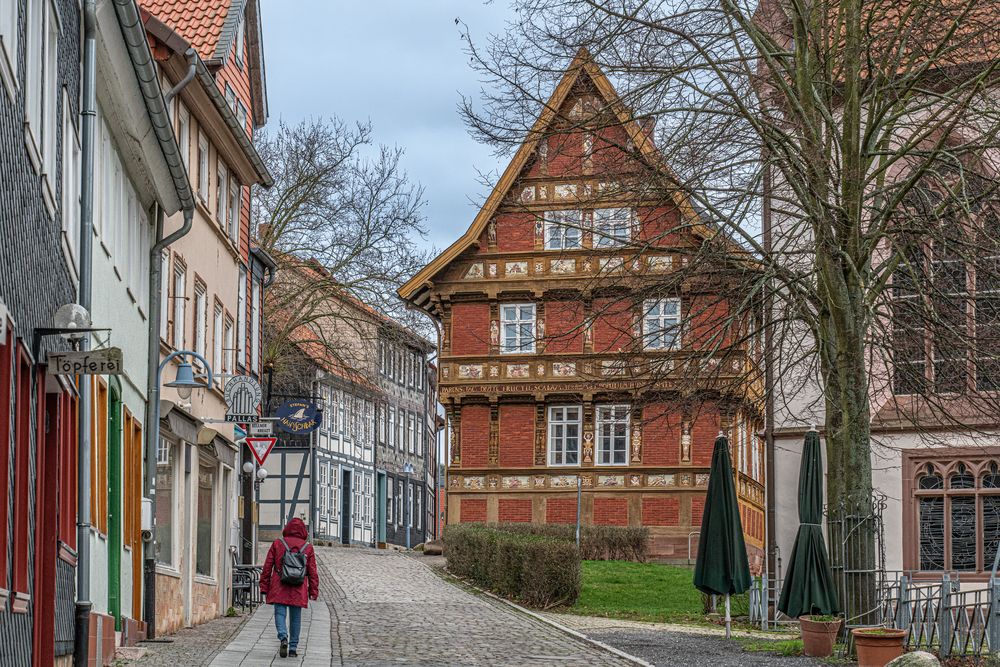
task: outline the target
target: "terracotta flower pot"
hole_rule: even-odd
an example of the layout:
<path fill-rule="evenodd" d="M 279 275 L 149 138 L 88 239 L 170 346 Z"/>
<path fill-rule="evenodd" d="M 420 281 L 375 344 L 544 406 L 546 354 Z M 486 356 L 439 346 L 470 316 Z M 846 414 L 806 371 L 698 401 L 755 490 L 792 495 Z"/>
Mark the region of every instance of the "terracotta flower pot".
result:
<path fill-rule="evenodd" d="M 813 620 L 811 616 L 799 616 L 801 636 L 803 641 L 803 651 L 806 656 L 813 657 L 828 657 L 832 654 L 837 635 L 843 622 L 840 618 L 830 621 Z"/>
<path fill-rule="evenodd" d="M 852 630 L 852 634 L 857 652 L 859 667 L 883 667 L 904 653 L 904 643 L 907 631 L 903 630 L 879 628 L 860 628 Z"/>

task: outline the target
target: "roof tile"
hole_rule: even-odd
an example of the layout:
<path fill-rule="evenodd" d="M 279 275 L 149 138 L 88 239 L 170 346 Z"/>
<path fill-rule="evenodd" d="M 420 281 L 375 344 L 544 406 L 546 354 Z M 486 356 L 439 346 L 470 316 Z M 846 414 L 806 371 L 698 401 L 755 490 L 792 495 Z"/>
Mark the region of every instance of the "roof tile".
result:
<path fill-rule="evenodd" d="M 181 36 L 189 41 L 202 59 L 207 60 L 214 57 L 227 15 L 234 0 L 139 0 L 140 6 L 171 27 Z"/>

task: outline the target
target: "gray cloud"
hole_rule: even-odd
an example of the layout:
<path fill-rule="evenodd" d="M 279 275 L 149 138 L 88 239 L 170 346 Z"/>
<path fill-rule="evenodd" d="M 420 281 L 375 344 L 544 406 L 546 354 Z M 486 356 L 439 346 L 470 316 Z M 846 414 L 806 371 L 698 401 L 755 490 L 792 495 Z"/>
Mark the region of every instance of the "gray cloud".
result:
<path fill-rule="evenodd" d="M 476 171 L 495 171 L 499 166 L 488 147 L 476 143 L 468 135 L 456 111 L 461 94 L 477 96 L 480 85 L 469 65 L 455 18 L 461 17 L 476 38 L 502 31 L 511 14 L 505 2 L 484 4 L 478 0 L 261 0 L 271 121 L 295 122 L 306 117 L 337 115 L 348 121 L 372 121 L 378 142 L 402 146 L 406 151 L 404 165 L 411 177 L 426 186 L 429 244 L 443 249 L 465 231 L 478 209 L 469 200 L 480 201 L 485 195 Z"/>

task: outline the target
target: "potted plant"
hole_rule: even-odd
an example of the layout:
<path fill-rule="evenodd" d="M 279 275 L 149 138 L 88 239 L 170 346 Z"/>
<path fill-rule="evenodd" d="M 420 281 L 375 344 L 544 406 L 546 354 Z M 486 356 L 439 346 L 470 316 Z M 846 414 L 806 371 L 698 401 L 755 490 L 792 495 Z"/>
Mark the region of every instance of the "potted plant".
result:
<path fill-rule="evenodd" d="M 904 643 L 907 634 L 907 630 L 884 628 L 858 628 L 851 631 L 857 652 L 859 667 L 883 667 L 904 653 Z"/>
<path fill-rule="evenodd" d="M 799 617 L 801 635 L 803 643 L 803 651 L 806 656 L 813 657 L 828 657 L 832 655 L 834 645 L 842 623 L 842 619 L 832 615 L 805 615 Z"/>

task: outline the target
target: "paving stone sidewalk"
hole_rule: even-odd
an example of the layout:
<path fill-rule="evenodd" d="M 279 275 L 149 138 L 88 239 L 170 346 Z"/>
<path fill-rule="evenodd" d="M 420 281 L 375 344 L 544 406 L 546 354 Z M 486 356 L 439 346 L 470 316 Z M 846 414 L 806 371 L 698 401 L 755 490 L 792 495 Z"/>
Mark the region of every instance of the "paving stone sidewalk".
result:
<path fill-rule="evenodd" d="M 280 658 L 278 654 L 279 644 L 274 626 L 272 605 L 261 605 L 233 641 L 215 656 L 209 667 L 260 667 L 274 664 L 290 667 L 330 667 L 332 658 L 331 639 L 331 618 L 327 605 L 321 599 L 303 610 L 301 619 L 300 640 L 296 658 Z"/>

